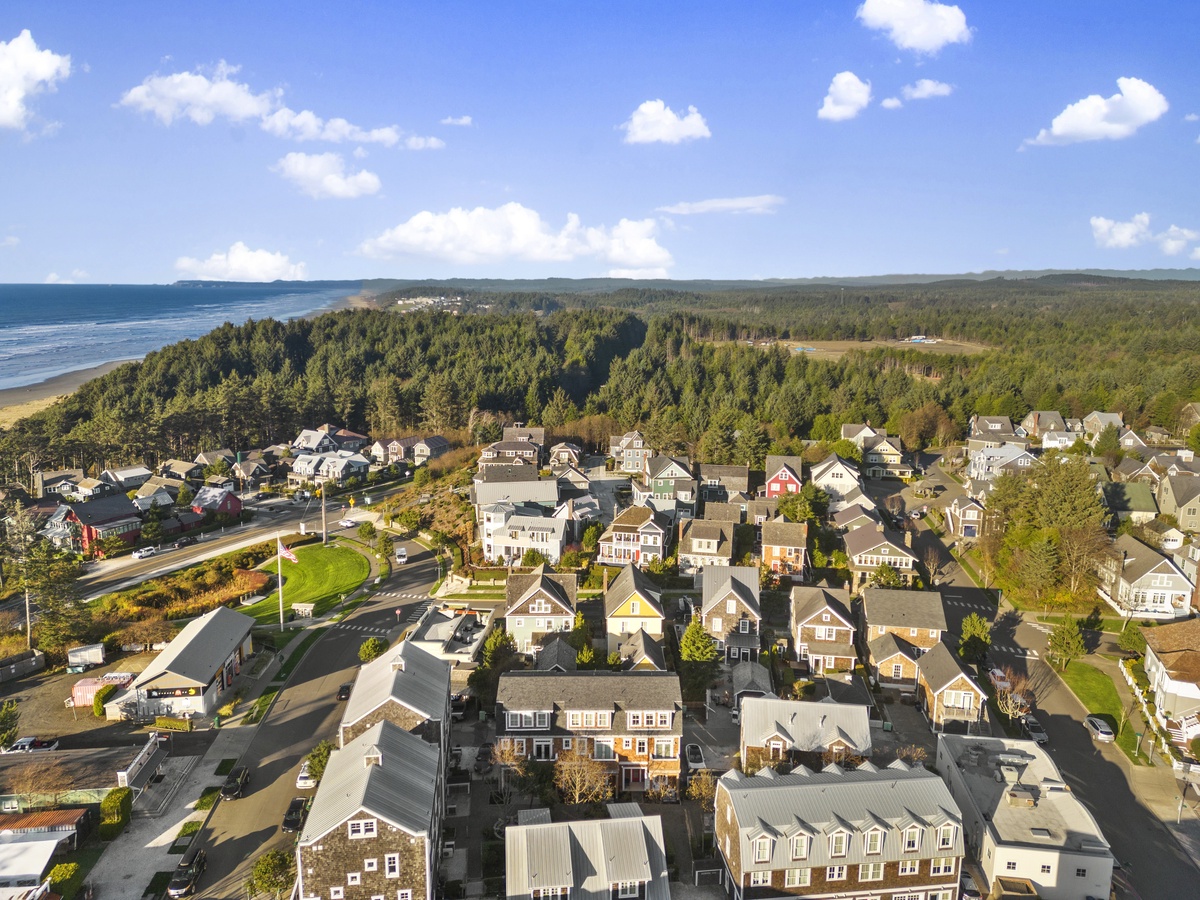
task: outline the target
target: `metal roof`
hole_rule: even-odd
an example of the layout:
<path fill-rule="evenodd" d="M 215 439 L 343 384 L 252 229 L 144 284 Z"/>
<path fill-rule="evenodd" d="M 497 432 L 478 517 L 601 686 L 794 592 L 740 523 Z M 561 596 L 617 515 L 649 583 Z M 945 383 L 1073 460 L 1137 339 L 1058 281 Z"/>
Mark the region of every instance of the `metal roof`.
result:
<path fill-rule="evenodd" d="M 390 699 L 430 719 L 443 721 L 449 712 L 449 697 L 450 667 L 448 662 L 441 660 L 406 640 L 361 668 L 342 719 L 342 727 L 358 722 Z"/>
<path fill-rule="evenodd" d="M 772 735 L 777 735 L 791 743 L 793 749 L 803 752 L 822 752 L 840 739 L 856 754 L 869 754 L 872 745 L 870 731 L 868 706 L 856 704 L 842 704 L 830 701 L 813 702 L 784 700 L 767 697 L 743 699 L 740 714 L 742 742 L 744 746 L 763 747 Z"/>
<path fill-rule="evenodd" d="M 300 845 L 311 844 L 352 817 L 373 815 L 413 835 L 428 834 L 441 778 L 440 749 L 386 720 L 375 725 L 341 749 L 332 752 L 299 840 Z"/>
<path fill-rule="evenodd" d="M 224 607 L 218 607 L 205 615 L 191 621 L 149 665 L 138 676 L 131 686 L 132 690 L 151 686 L 151 682 L 168 675 L 181 682 L 189 682 L 198 687 L 205 687 L 225 661 L 248 636 L 255 619 Z"/>

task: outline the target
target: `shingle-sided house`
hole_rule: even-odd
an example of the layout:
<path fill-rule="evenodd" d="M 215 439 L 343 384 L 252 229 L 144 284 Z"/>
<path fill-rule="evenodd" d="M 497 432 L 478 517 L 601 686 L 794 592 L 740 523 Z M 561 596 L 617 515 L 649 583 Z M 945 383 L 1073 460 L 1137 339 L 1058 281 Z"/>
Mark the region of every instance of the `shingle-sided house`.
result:
<path fill-rule="evenodd" d="M 917 898 L 921 900 L 957 900 L 964 847 L 961 812 L 938 774 L 898 761 L 882 769 L 868 762 L 851 769 L 832 764 L 817 772 L 802 767 L 785 776 L 766 766 L 752 777 L 733 769 L 718 779 L 714 814 L 716 843 L 725 869 L 725 888 L 732 900 L 763 900 L 781 897 L 847 898 L 851 900 Z"/>
<path fill-rule="evenodd" d="M 670 530 L 667 518 L 649 507 L 643 506 L 633 506 L 619 513 L 600 539 L 598 546 L 598 562 L 604 565 L 624 565 L 631 563 L 643 568 L 654 560 L 664 558 L 667 552 L 670 536 Z"/>
<path fill-rule="evenodd" d="M 553 466 L 567 466 L 578 467 L 583 462 L 584 456 L 582 447 L 570 442 L 561 442 L 551 447 L 549 453 L 549 463 Z"/>
<path fill-rule="evenodd" d="M 660 816 L 643 816 L 637 804 L 611 804 L 609 808 L 611 818 L 551 823 L 547 810 L 529 810 L 541 814 L 538 821 L 528 824 L 520 820 L 505 831 L 505 885 L 507 900 L 613 900 L 618 897 L 639 900 L 670 900 L 671 896 L 661 820 Z"/>
<path fill-rule="evenodd" d="M 688 519 L 680 523 L 680 536 L 677 556 L 679 574 L 684 575 L 701 573 L 709 566 L 729 566 L 733 560 L 734 550 L 734 526 L 728 522 Z"/>
<path fill-rule="evenodd" d="M 1186 532 L 1200 532 L 1200 478 L 1187 475 L 1167 476 L 1162 478 L 1158 485 L 1157 502 L 1162 514 L 1175 516 L 1179 527 Z"/>
<path fill-rule="evenodd" d="M 443 455 L 450 450 L 449 441 L 440 435 L 432 435 L 424 438 L 412 446 L 412 458 L 414 465 L 422 465 Z"/>
<path fill-rule="evenodd" d="M 616 651 L 621 660 L 621 669 L 627 671 L 668 671 L 661 639 L 657 639 L 640 629 L 625 638 Z"/>
<path fill-rule="evenodd" d="M 982 450 L 996 447 L 1003 443 L 1015 441 L 1019 438 L 1016 434 L 1010 418 L 1006 416 L 984 416 L 976 415 L 970 419 L 967 446 L 969 455 Z"/>
<path fill-rule="evenodd" d="M 534 654 L 541 648 L 542 642 L 549 634 L 571 631 L 575 618 L 578 581 L 576 574 L 558 574 L 548 571 L 545 566 L 538 566 L 531 574 L 512 574 L 506 582 L 506 602 L 504 611 L 505 629 L 514 639 L 518 652 Z"/>
<path fill-rule="evenodd" d="M 696 479 L 691 475 L 691 462 L 687 457 L 653 456 L 645 461 L 641 479 L 633 479 L 632 486 L 634 503 L 638 505 L 652 505 L 659 506 L 661 502 L 671 502 L 681 515 L 690 515 L 694 513 L 697 491 Z"/>
<path fill-rule="evenodd" d="M 749 466 L 724 465 L 701 463 L 699 467 L 700 491 L 705 501 L 723 503 L 732 501 L 745 502 L 750 497 L 750 475 Z"/>
<path fill-rule="evenodd" d="M 817 587 L 793 587 L 790 599 L 790 631 L 797 660 L 807 664 L 811 673 L 852 670 L 857 658 L 854 641 L 857 628 L 851 613 L 845 604 L 829 590 Z"/>
<path fill-rule="evenodd" d="M 863 455 L 862 472 L 865 477 L 873 479 L 896 478 L 909 478 L 913 473 L 912 467 L 904 462 L 904 451 L 900 438 L 884 434 L 871 437 L 865 439 L 862 446 Z"/>
<path fill-rule="evenodd" d="M 709 566 L 704 569 L 702 576 L 701 620 L 705 631 L 716 641 L 718 649 L 729 663 L 757 659 L 760 645 L 760 625 L 762 616 L 760 603 L 759 570 L 754 567 Z"/>
<path fill-rule="evenodd" d="M 883 526 L 883 521 L 877 510 L 873 508 L 865 508 L 855 505 L 844 508 L 832 517 L 832 521 L 836 529 L 844 533 L 862 527 L 878 528 Z"/>
<path fill-rule="evenodd" d="M 644 469 L 645 461 L 654 455 L 654 450 L 647 445 L 642 434 L 637 431 L 630 431 L 623 435 L 610 437 L 609 456 L 615 460 L 617 469 L 628 474 L 640 474 Z"/>
<path fill-rule="evenodd" d="M 450 664 L 408 642 L 402 642 L 360 669 L 339 727 L 339 745 L 343 747 L 385 719 L 406 731 L 413 732 L 445 749 L 448 745 L 450 722 Z"/>
<path fill-rule="evenodd" d="M 1119 446 L 1126 451 L 1131 451 L 1144 452 L 1147 448 L 1147 444 L 1136 432 L 1128 428 L 1124 428 L 1120 433 L 1118 437 Z"/>
<path fill-rule="evenodd" d="M 948 533 L 955 537 L 969 539 L 974 539 L 982 536 L 985 532 L 986 512 L 984 506 L 978 501 L 965 496 L 959 496 L 954 499 L 951 504 L 944 509 L 945 521 Z"/>
<path fill-rule="evenodd" d="M 1146 642 L 1144 666 L 1157 712 L 1175 743 L 1186 746 L 1200 734 L 1200 617 L 1189 620 L 1142 629 Z"/>
<path fill-rule="evenodd" d="M 161 477 L 196 482 L 203 478 L 203 466 L 195 462 L 177 459 L 169 459 L 159 464 L 158 473 Z"/>
<path fill-rule="evenodd" d="M 324 431 L 316 429 L 303 429 L 292 443 L 292 449 L 298 454 L 309 454 L 333 452 L 338 449 L 337 443 L 331 435 Z"/>
<path fill-rule="evenodd" d="M 647 671 L 612 672 L 587 670 L 563 673 L 512 671 L 501 674 L 497 688 L 496 731 L 498 743 L 512 742 L 517 753 L 529 759 L 554 760 L 560 751 L 569 749 L 590 751 L 592 758 L 604 762 L 618 792 L 676 788 L 680 769 L 679 753 L 682 734 L 682 704 L 678 677 L 674 673 Z"/>
<path fill-rule="evenodd" d="M 1164 620 L 1184 618 L 1190 615 L 1191 602 L 1195 587 L 1173 561 L 1129 535 L 1121 535 L 1113 542 L 1112 555 L 1103 559 L 1098 566 L 1099 582 L 1097 590 L 1102 599 L 1124 616 Z"/>
<path fill-rule="evenodd" d="M 442 851 L 442 826 L 445 802 L 445 783 L 440 749 L 388 721 L 381 721 L 331 755 L 296 845 L 296 897 L 300 900 L 365 900 L 381 897 L 429 900 L 439 895 L 438 875 Z"/>
<path fill-rule="evenodd" d="M 872 745 L 868 707 L 860 704 L 842 704 L 827 699 L 817 702 L 784 700 L 773 697 L 748 697 L 742 701 L 740 709 L 740 759 L 745 770 L 754 771 L 763 765 L 771 765 L 779 762 L 820 766 L 822 754 L 828 753 L 839 763 L 846 756 L 866 757 L 870 755 Z"/>
<path fill-rule="evenodd" d="M 1027 471 L 1033 466 L 1035 459 L 1022 445 L 1011 443 L 1007 443 L 994 447 L 984 448 L 972 455 L 968 463 L 967 476 L 971 481 L 990 482 L 1003 473 L 1019 474 Z"/>
<path fill-rule="evenodd" d="M 642 630 L 658 640 L 662 640 L 664 615 L 660 590 L 635 565 L 627 564 L 607 588 L 604 597 L 604 607 L 607 637 L 607 653 L 615 652 L 635 632 Z"/>
<path fill-rule="evenodd" d="M 905 584 L 909 583 L 917 560 L 908 545 L 911 538 L 911 532 L 901 534 L 876 528 L 861 527 L 845 534 L 844 541 L 849 560 L 853 584 L 857 587 L 866 583 L 873 577 L 880 566 L 886 563 L 896 570 Z"/>
<path fill-rule="evenodd" d="M 318 430 L 330 435 L 339 449 L 351 452 L 357 452 L 370 444 L 370 438 L 366 435 L 327 423 L 319 426 Z"/>
<path fill-rule="evenodd" d="M 516 440 L 495 442 L 483 448 L 479 461 L 480 466 L 495 463 L 525 462 L 537 466 L 540 456 L 540 447 L 528 441 Z"/>
<path fill-rule="evenodd" d="M 807 551 L 808 523 L 795 523 L 784 520 L 781 517 L 763 524 L 761 531 L 762 553 L 762 563 L 780 576 L 794 580 L 803 580 L 808 569 L 808 555 Z"/>
<path fill-rule="evenodd" d="M 916 658 L 939 644 L 948 628 L 941 594 L 936 591 L 910 591 L 868 587 L 863 593 L 860 609 L 860 632 L 868 650 L 868 663 L 878 683 L 884 686 L 911 690 L 917 683 Z"/>
<path fill-rule="evenodd" d="M 1089 442 L 1095 439 L 1105 428 L 1114 427 L 1119 433 L 1124 427 L 1122 414 L 1097 411 L 1094 411 L 1083 417 L 1083 428 Z"/>
<path fill-rule="evenodd" d="M 1061 413 L 1054 411 L 1031 411 L 1022 421 L 1020 427 L 1028 437 L 1037 438 L 1049 431 L 1066 432 L 1066 425 Z"/>
<path fill-rule="evenodd" d="M 934 732 L 949 730 L 977 730 L 986 695 L 970 676 L 969 672 L 945 643 L 939 642 L 916 660 L 918 673 L 917 694 L 918 705 Z"/>
<path fill-rule="evenodd" d="M 803 483 L 803 461 L 801 457 L 795 456 L 767 455 L 765 462 L 765 481 L 763 491 L 766 498 L 774 498 L 799 491 Z"/>

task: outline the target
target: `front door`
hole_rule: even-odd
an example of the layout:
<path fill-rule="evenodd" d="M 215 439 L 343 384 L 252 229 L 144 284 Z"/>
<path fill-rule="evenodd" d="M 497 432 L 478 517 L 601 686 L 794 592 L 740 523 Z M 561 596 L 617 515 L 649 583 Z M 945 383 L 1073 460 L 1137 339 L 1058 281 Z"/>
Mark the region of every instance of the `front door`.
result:
<path fill-rule="evenodd" d="M 642 768 L 631 768 L 623 768 L 624 785 L 625 790 L 644 790 L 646 785 L 646 770 Z"/>

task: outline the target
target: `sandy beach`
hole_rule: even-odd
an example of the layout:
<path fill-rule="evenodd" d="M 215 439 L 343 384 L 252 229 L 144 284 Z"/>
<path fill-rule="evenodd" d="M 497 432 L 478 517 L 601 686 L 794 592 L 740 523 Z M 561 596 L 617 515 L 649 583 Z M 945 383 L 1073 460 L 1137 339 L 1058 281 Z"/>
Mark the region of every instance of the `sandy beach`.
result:
<path fill-rule="evenodd" d="M 131 360 L 121 360 L 63 374 L 35 384 L 0 390 L 0 427 L 7 427 L 19 419 L 44 409 L 60 398 L 71 394 L 86 382 L 103 375 Z"/>

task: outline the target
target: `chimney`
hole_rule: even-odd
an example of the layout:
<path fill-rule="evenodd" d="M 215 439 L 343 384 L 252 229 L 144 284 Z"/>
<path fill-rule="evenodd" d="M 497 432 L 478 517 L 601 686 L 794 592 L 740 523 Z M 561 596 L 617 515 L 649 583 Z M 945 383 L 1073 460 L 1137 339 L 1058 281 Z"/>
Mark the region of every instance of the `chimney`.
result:
<path fill-rule="evenodd" d="M 911 549 L 912 545 L 912 531 L 906 530 L 904 533 L 904 543 L 905 547 Z"/>
<path fill-rule="evenodd" d="M 875 526 L 878 533 L 883 533 L 885 530 L 885 525 L 881 522 Z"/>

